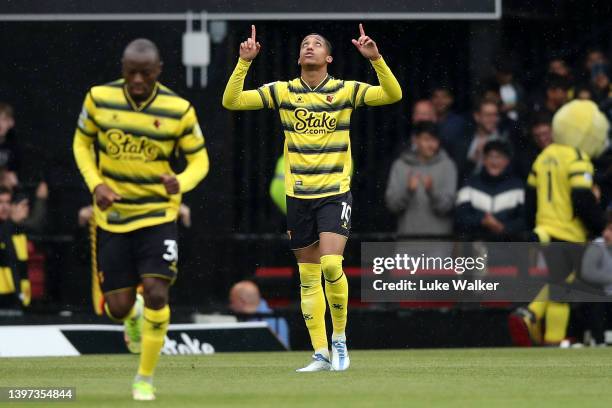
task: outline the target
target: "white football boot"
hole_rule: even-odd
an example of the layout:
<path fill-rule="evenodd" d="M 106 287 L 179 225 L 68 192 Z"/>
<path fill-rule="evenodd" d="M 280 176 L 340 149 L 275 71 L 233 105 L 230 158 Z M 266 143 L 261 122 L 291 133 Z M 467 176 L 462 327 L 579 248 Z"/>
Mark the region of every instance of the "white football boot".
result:
<path fill-rule="evenodd" d="M 331 371 L 331 364 L 328 356 L 325 356 L 321 353 L 315 353 L 312 357 L 312 361 L 306 366 L 300 369 L 297 369 L 296 372 L 308 372 L 327 371 Z"/>
<path fill-rule="evenodd" d="M 331 346 L 331 354 L 332 358 L 331 365 L 333 371 L 343 371 L 349 368 L 350 362 L 348 351 L 346 344 L 346 338 L 340 338 L 332 341 Z"/>

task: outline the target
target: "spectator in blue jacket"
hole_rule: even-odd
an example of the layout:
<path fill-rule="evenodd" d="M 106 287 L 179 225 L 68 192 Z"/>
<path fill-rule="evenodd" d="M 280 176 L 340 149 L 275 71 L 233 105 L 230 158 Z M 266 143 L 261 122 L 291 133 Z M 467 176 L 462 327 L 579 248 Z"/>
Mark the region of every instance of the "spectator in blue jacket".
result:
<path fill-rule="evenodd" d="M 509 167 L 511 156 L 511 149 L 505 141 L 499 140 L 491 140 L 483 147 L 483 168 L 479 173 L 469 178 L 465 186 L 459 190 L 456 203 L 455 224 L 456 231 L 464 238 L 491 241 L 500 241 L 511 240 L 524 232 L 526 227 L 524 211 L 524 185 L 522 181 L 511 174 Z"/>
<path fill-rule="evenodd" d="M 290 345 L 290 337 L 288 324 L 285 318 L 273 316 L 273 311 L 261 296 L 258 286 L 253 281 L 246 280 L 235 283 L 230 290 L 229 297 L 229 308 L 235 313 L 243 315 L 248 315 L 252 314 L 255 316 L 246 320 L 249 321 L 265 321 L 281 342 L 288 348 Z M 270 318 L 265 316 L 270 314 Z"/>

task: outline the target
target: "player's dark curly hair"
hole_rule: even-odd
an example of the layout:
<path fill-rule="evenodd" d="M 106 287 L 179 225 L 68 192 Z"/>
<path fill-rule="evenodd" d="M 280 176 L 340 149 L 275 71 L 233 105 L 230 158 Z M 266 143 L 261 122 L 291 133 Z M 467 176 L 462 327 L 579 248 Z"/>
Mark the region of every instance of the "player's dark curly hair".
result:
<path fill-rule="evenodd" d="M 328 54 L 331 55 L 332 53 L 332 45 L 330 41 L 325 37 L 322 35 L 318 33 L 310 33 L 304 37 L 304 39 L 310 36 L 316 36 L 320 37 L 323 41 L 328 51 Z"/>

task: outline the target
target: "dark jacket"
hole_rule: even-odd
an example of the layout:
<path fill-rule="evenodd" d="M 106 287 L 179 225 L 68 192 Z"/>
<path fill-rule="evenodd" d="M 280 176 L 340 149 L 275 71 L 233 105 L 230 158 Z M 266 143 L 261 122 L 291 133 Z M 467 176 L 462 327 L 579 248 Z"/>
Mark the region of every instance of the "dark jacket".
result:
<path fill-rule="evenodd" d="M 525 195 L 523 181 L 511 175 L 509 167 L 499 176 L 493 177 L 483 168 L 480 173 L 469 178 L 465 186 L 460 189 L 457 195 L 455 218 L 455 229 L 463 238 L 472 239 L 480 239 L 492 241 L 509 240 L 524 232 L 526 227 L 524 208 Z M 490 213 L 506 227 L 501 235 L 496 235 L 481 225 L 482 220 L 486 213 Z"/>

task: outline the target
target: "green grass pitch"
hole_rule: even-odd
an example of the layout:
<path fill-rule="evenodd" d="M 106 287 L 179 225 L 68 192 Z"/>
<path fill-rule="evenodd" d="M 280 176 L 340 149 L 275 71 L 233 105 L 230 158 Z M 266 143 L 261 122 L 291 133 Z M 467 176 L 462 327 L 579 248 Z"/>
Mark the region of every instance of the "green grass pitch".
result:
<path fill-rule="evenodd" d="M 356 351 L 351 352 L 352 365 L 349 371 L 299 374 L 293 371 L 308 361 L 310 355 L 305 352 L 267 353 L 223 353 L 206 356 L 162 356 L 156 375 L 157 402 L 131 402 L 131 381 L 137 365 L 137 356 L 88 356 L 64 358 L 38 358 L 0 359 L 0 386 L 76 386 L 77 401 L 66 403 L 0 403 L 0 408 L 7 406 L 128 407 L 144 405 L 166 407 L 407 407 L 612 407 L 612 348 L 593 349 L 475 349 Z"/>

